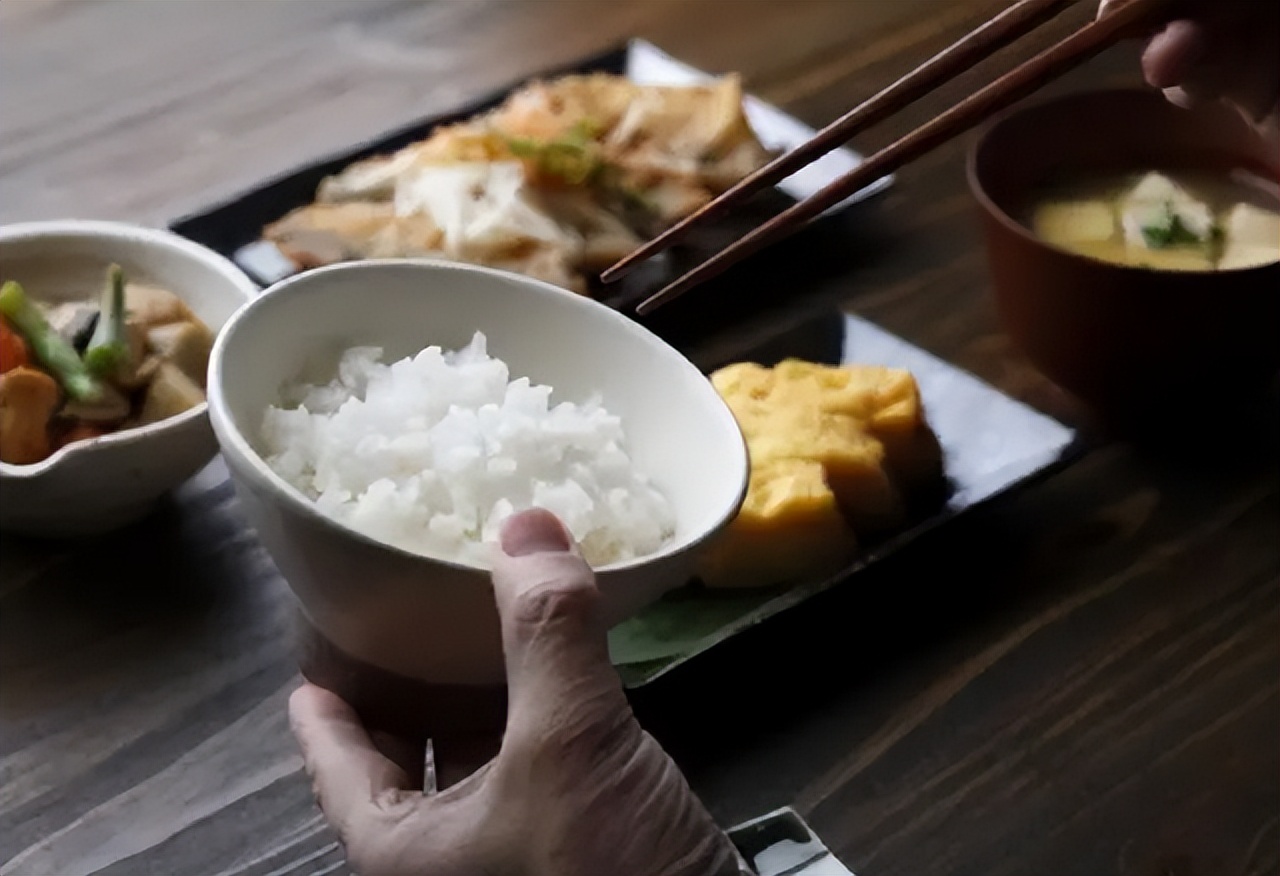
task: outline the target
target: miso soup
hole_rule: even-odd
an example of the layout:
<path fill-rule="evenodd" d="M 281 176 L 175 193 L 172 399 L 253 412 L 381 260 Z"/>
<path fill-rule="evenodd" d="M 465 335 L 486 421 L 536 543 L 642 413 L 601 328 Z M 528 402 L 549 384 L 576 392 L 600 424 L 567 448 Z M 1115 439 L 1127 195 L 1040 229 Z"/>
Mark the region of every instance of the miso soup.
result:
<path fill-rule="evenodd" d="M 1221 173 L 1193 170 L 1169 172 L 1142 172 L 1066 178 L 1042 189 L 1030 208 L 1029 225 L 1037 236 L 1055 246 L 1100 260 L 1129 266 L 1181 271 L 1208 271 L 1246 268 L 1280 261 L 1280 198 L 1276 185 L 1244 171 Z"/>

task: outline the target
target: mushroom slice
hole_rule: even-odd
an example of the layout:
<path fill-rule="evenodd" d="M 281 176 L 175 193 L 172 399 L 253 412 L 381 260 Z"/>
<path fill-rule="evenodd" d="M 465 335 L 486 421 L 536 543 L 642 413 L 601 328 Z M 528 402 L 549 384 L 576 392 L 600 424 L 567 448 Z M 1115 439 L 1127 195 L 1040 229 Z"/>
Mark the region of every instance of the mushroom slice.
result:
<path fill-rule="evenodd" d="M 60 412 L 63 417 L 97 424 L 112 423 L 119 423 L 128 417 L 130 412 L 130 403 L 128 398 L 109 384 L 104 384 L 100 396 L 93 400 L 82 401 L 70 399 Z"/>
<path fill-rule="evenodd" d="M 87 345 L 96 325 L 100 311 L 96 304 L 85 302 L 65 302 L 48 309 L 47 319 L 51 327 L 81 353 Z"/>

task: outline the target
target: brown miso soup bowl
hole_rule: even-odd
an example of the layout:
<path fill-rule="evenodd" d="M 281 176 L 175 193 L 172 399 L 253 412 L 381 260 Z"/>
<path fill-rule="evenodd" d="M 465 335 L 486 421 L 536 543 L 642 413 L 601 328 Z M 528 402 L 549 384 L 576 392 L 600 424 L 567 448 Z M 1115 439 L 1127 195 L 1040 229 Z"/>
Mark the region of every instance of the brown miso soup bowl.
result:
<path fill-rule="evenodd" d="M 1233 109 L 1217 104 L 1186 110 L 1171 105 L 1153 88 L 1077 93 L 1014 110 L 993 122 L 968 153 L 968 180 L 980 208 L 996 305 L 1003 327 L 1029 360 L 1047 377 L 1085 402 L 1106 422 L 1126 427 L 1166 425 L 1172 417 L 1192 429 L 1229 405 L 1256 406 L 1280 370 L 1280 264 L 1212 272 L 1180 272 L 1116 265 L 1066 251 L 1039 239 L 1026 224 L 1037 188 L 1054 179 L 1147 170 L 1248 170 L 1269 181 L 1280 180 L 1280 150 L 1268 145 Z"/>

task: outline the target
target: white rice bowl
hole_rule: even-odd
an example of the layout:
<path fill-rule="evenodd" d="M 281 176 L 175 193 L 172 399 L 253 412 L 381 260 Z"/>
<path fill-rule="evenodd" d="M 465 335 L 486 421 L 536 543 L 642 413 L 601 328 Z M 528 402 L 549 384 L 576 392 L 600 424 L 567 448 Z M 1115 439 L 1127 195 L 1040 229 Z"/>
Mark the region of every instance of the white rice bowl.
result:
<path fill-rule="evenodd" d="M 269 467 L 313 500 L 324 513 L 375 539 L 423 555 L 489 567 L 502 523 L 515 512 L 538 506 L 556 514 L 573 533 L 589 563 L 596 567 L 655 554 L 675 532 L 675 517 L 669 501 L 630 460 L 622 421 L 603 407 L 599 399 L 551 404 L 552 387 L 535 385 L 523 377 L 511 381 L 507 364 L 487 354 L 485 336 L 477 332 L 469 346 L 452 353 L 435 346 L 388 365 L 378 347 L 356 347 L 343 352 L 335 380 L 325 385 L 292 385 L 285 388 L 281 405 L 267 408 L 261 433 Z"/>

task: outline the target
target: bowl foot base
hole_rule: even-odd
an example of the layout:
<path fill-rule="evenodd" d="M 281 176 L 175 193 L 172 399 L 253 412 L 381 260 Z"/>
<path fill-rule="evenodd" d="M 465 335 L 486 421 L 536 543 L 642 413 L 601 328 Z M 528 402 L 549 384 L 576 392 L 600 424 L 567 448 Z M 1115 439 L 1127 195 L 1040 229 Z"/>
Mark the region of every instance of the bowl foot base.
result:
<path fill-rule="evenodd" d="M 421 789 L 426 741 L 431 738 L 435 754 L 438 786 L 442 789 L 472 773 L 498 752 L 506 719 L 507 696 L 506 685 L 462 685 L 433 683 L 394 673 L 349 655 L 332 643 L 299 613 L 296 624 L 296 645 L 301 672 L 307 680 L 338 695 L 357 711 L 378 748 L 408 774 L 414 789 Z"/>

